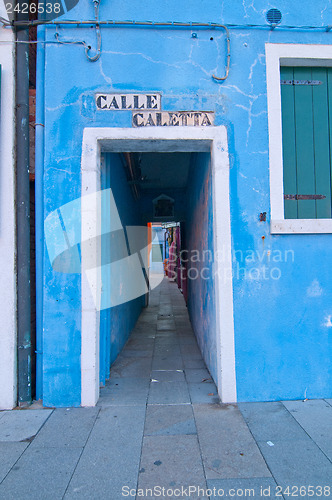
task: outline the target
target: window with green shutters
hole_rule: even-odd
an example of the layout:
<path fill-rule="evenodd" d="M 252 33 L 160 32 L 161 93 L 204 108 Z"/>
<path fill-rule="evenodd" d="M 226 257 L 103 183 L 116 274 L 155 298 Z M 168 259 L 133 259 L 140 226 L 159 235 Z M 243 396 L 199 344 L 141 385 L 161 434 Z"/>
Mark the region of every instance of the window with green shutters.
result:
<path fill-rule="evenodd" d="M 316 67 L 281 67 L 281 96 L 282 118 L 283 162 L 284 195 L 285 219 L 312 219 L 331 218 L 331 180 L 332 124 L 332 68 Z"/>

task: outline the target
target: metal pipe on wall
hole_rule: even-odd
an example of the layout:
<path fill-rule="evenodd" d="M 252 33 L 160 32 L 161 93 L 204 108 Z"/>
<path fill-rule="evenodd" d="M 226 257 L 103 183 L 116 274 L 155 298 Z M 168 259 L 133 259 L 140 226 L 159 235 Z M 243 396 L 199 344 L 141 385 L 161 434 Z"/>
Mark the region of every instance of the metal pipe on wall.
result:
<path fill-rule="evenodd" d="M 44 245 L 44 222 L 43 199 L 44 153 L 44 111 L 45 89 L 44 83 L 45 61 L 45 52 L 43 43 L 39 43 L 37 50 L 36 89 L 36 93 L 38 97 L 36 111 L 35 138 L 35 219 L 36 228 L 35 230 L 36 238 L 36 399 L 42 399 L 43 379 L 43 267 Z M 38 28 L 38 41 L 45 41 L 45 26 Z"/>
<path fill-rule="evenodd" d="M 17 258 L 17 350 L 18 370 L 17 397 L 19 406 L 25 406 L 31 403 L 31 307 L 30 284 L 30 199 L 29 168 L 29 44 L 29 31 L 27 27 L 16 27 L 16 41 L 25 43 L 17 43 L 16 48 L 16 196 Z M 18 13 L 17 20 L 29 20 L 26 14 Z"/>

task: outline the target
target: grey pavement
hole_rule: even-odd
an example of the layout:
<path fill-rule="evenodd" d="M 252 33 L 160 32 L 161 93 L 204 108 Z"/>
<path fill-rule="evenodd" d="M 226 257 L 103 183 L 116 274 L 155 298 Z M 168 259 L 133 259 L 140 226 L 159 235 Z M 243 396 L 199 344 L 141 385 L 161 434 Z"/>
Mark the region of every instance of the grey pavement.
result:
<path fill-rule="evenodd" d="M 0 412 L 0 500 L 48 499 L 52 500 L 144 498 L 189 498 L 193 499 L 220 498 L 332 498 L 332 400 L 291 401 L 259 403 L 220 404 L 216 387 L 204 363 L 191 327 L 183 298 L 176 285 L 166 279 L 151 293 L 149 307 L 142 313 L 124 349 L 112 367 L 110 379 L 101 391 L 98 405 L 94 408 L 31 409 Z"/>

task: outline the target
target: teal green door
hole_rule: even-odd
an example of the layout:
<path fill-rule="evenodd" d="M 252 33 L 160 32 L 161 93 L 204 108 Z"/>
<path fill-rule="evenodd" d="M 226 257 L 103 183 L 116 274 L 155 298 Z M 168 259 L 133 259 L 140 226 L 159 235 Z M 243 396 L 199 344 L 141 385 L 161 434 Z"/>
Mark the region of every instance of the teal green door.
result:
<path fill-rule="evenodd" d="M 283 146 L 283 165 L 285 204 L 285 218 L 294 219 L 298 218 L 302 219 L 331 218 L 331 160 L 332 138 L 332 68 L 311 67 L 281 67 L 282 128 Z M 293 196 L 293 199 L 286 199 Z M 304 197 L 308 199 L 300 199 Z"/>

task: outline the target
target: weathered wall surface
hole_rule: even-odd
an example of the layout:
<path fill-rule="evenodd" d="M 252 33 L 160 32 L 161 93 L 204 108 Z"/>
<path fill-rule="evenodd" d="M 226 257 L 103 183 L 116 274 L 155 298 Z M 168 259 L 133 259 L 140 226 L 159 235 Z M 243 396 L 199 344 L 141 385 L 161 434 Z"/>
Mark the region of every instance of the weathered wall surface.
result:
<path fill-rule="evenodd" d="M 107 154 L 107 159 L 110 170 L 110 185 L 116 204 L 120 218 L 123 227 L 140 225 L 140 220 L 138 206 L 138 202 L 134 201 L 130 188 L 127 182 L 122 164 L 118 154 Z M 110 317 L 110 363 L 113 363 L 122 349 L 128 338 L 130 333 L 134 326 L 141 311 L 144 301 L 144 297 L 139 297 L 135 299 L 107 310 Z M 112 241 L 111 243 L 111 260 L 116 259 L 116 248 L 112 249 Z M 112 259 L 112 251 L 114 255 Z"/>
<path fill-rule="evenodd" d="M 332 302 L 330 254 L 331 235 L 290 235 L 272 236 L 269 231 L 270 202 L 269 195 L 269 165 L 265 49 L 265 42 L 281 43 L 332 44 L 332 33 L 321 31 L 231 29 L 231 62 L 229 78 L 220 84 L 212 79 L 212 73 L 222 77 L 225 73 L 225 33 L 219 30 L 160 28 L 110 27 L 102 28 L 102 56 L 97 62 L 91 63 L 86 59 L 82 45 L 55 44 L 55 27 L 47 27 L 46 40 L 45 93 L 45 215 L 80 195 L 80 163 L 83 128 L 96 126 L 131 127 L 131 111 L 97 111 L 93 95 L 98 92 L 161 92 L 163 110 L 198 110 L 215 111 L 215 125 L 227 125 L 231 166 L 231 223 L 235 258 L 233 271 L 236 359 L 238 399 L 247 401 L 330 396 L 332 384 L 330 362 L 332 322 Z M 49 404 L 79 404 L 80 364 L 80 279 L 78 275 L 62 275 L 52 272 L 45 253 L 44 332 L 44 400 Z M 266 11 L 272 6 L 261 0 L 224 2 L 194 0 L 189 4 L 180 0 L 140 2 L 136 0 L 113 2 L 101 0 L 100 18 L 166 21 L 170 20 L 231 23 L 264 24 Z M 277 4 L 283 15 L 283 25 L 329 25 L 330 0 L 305 1 L 301 8 L 283 0 Z M 95 48 L 96 38 L 94 28 L 58 28 L 60 42 L 84 40 Z M 80 0 L 79 5 L 68 13 L 68 19 L 91 19 L 94 15 L 92 1 Z M 259 212 L 267 212 L 267 222 L 259 222 Z M 274 251 L 280 252 L 273 261 Z M 259 270 L 248 274 L 253 267 Z"/>
<path fill-rule="evenodd" d="M 211 166 L 210 154 L 206 153 L 194 154 L 191 169 L 191 173 L 187 191 L 187 197 L 186 244 L 188 253 L 184 253 L 184 257 L 187 261 L 187 280 L 188 300 L 187 304 L 190 318 L 198 343 L 208 368 L 215 381 L 217 382 L 217 354 L 215 295 L 213 273 L 213 257 L 214 251 L 213 236 L 213 212 Z"/>
<path fill-rule="evenodd" d="M 11 30 L 0 30 L 1 99 L 1 108 L 0 127 L 1 131 L 0 142 L 0 162 L 1 166 L 0 183 L 0 244 L 1 266 L 0 307 L 1 317 L 0 342 L 0 409 L 9 409 L 16 405 L 16 280 L 15 257 L 16 253 L 15 240 L 15 180 L 14 176 L 15 168 L 15 157 L 14 142 L 15 126 L 14 109 L 15 85 L 14 74 L 15 68 L 13 34 Z M 7 17 L 3 3 L 0 7 L 0 16 Z"/>

